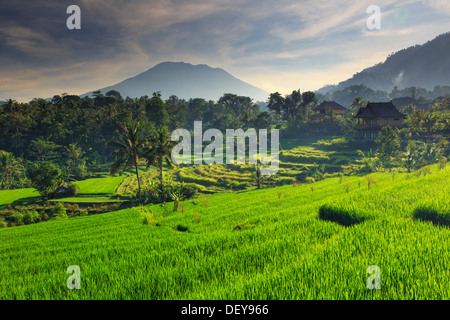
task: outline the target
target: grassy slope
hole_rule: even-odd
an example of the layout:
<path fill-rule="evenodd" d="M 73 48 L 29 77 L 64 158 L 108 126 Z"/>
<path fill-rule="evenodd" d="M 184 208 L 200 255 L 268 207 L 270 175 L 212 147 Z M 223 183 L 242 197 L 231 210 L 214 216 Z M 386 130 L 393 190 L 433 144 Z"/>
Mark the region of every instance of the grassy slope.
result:
<path fill-rule="evenodd" d="M 323 299 L 415 299 L 450 299 L 450 250 L 450 229 L 411 219 L 412 212 L 419 204 L 432 202 L 449 211 L 450 169 L 424 177 L 397 174 L 394 181 L 390 174 L 373 174 L 379 182 L 367 191 L 366 178 L 348 177 L 340 185 L 337 179 L 329 179 L 316 183 L 312 192 L 309 185 L 289 186 L 232 194 L 218 194 L 203 198 L 182 203 L 185 212 L 165 214 L 162 206 L 147 206 L 159 218 L 158 226 L 142 225 L 141 207 L 111 213 L 0 230 L 0 264 L 1 276 L 0 299 L 82 299 Z M 319 206 L 326 203 L 346 209 L 360 210 L 372 219 L 350 227 L 318 219 L 317 214 Z M 65 285 L 69 275 L 65 272 L 68 265 L 78 265 L 81 269 L 82 290 L 69 291 Z M 381 267 L 381 290 L 373 291 L 366 289 L 367 269 L 371 264 Z M 179 224 L 189 227 L 189 232 L 174 231 Z M 233 230 L 237 225 L 241 225 L 241 231 Z M 344 188 L 349 182 L 349 194 Z"/>
<path fill-rule="evenodd" d="M 6 190 L 0 190 L 0 206 L 8 204 L 11 204 L 19 200 L 31 199 L 32 198 L 39 197 L 40 195 L 35 189 L 31 188 L 24 188 L 26 189 Z"/>
<path fill-rule="evenodd" d="M 121 176 L 89 179 L 81 181 L 77 181 L 76 183 L 80 188 L 78 198 L 71 198 L 57 199 L 57 201 L 76 202 L 113 202 L 116 200 L 110 200 L 107 196 L 114 193 L 121 183 L 127 176 L 123 175 Z M 40 195 L 35 189 L 31 188 L 26 189 L 8 190 L 0 190 L 0 205 L 12 204 L 20 200 L 24 200 L 39 197 Z M 102 197 L 98 195 L 106 195 Z"/>
<path fill-rule="evenodd" d="M 311 169 L 315 163 L 322 163 L 326 164 L 326 172 L 338 172 L 342 170 L 341 166 L 346 165 L 350 162 L 355 162 L 357 158 L 356 152 L 348 152 L 324 151 L 317 148 L 314 144 L 318 141 L 317 138 L 308 138 L 304 139 L 287 139 L 281 141 L 280 166 L 278 169 L 278 177 L 285 185 L 294 182 L 296 177 L 305 169 Z M 170 178 L 174 181 L 192 183 L 196 184 L 201 193 L 208 193 L 229 192 L 239 190 L 250 190 L 256 188 L 255 183 L 251 175 L 254 172 L 253 165 L 244 165 L 235 167 L 226 164 L 222 165 L 189 165 L 173 170 L 165 170 L 164 174 L 165 178 Z M 136 175 L 132 174 L 122 182 L 116 192 L 124 194 L 136 192 L 138 187 Z M 140 173 L 141 182 L 141 186 L 144 187 L 150 183 L 158 181 L 158 173 L 155 167 L 148 171 Z"/>

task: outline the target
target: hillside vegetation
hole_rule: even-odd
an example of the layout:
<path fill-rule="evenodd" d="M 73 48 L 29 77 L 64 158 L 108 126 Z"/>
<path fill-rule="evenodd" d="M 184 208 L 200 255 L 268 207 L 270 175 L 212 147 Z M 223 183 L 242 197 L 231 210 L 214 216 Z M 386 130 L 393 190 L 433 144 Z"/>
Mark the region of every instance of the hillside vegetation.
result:
<path fill-rule="evenodd" d="M 181 210 L 172 213 L 172 203 L 139 207 L 98 215 L 51 221 L 0 230 L 0 267 L 1 273 L 0 299 L 450 299 L 450 241 L 449 218 L 450 170 L 433 166 L 413 174 L 374 173 L 369 177 L 330 178 L 313 184 L 291 185 L 238 193 L 222 193 L 204 196 L 180 203 Z M 81 268 L 81 290 L 66 289 L 67 269 L 72 264 Z M 378 265 L 381 271 L 381 290 L 369 290 L 366 285 L 367 267 Z"/>

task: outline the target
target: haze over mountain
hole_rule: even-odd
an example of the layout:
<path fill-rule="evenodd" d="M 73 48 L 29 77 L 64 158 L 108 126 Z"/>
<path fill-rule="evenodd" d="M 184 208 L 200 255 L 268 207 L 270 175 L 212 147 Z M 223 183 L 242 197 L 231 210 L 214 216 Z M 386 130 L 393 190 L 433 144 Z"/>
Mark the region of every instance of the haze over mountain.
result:
<path fill-rule="evenodd" d="M 383 90 L 389 92 L 397 85 L 398 89 L 412 87 L 419 87 L 431 90 L 437 85 L 450 85 L 450 32 L 438 36 L 438 37 L 422 45 L 418 45 L 401 50 L 389 56 L 384 63 L 380 63 L 364 70 L 356 74 L 351 78 L 342 82 L 337 85 L 327 86 L 317 90 L 321 93 L 343 89 L 349 86 L 363 84 L 375 90 Z"/>
<path fill-rule="evenodd" d="M 125 80 L 119 83 L 99 90 L 104 94 L 111 90 L 116 90 L 124 97 L 128 96 L 134 98 L 146 95 L 151 96 L 153 92 L 160 91 L 163 99 L 167 99 L 170 95 L 175 95 L 179 98 L 189 99 L 192 98 L 203 98 L 207 100 L 217 100 L 225 93 L 230 93 L 250 97 L 255 101 L 266 101 L 269 95 L 268 93 L 262 90 L 236 78 L 224 70 L 219 68 L 212 68 L 204 64 L 198 65 L 194 65 L 182 62 L 163 62 L 144 72 L 134 77 Z M 93 91 L 83 95 L 87 95 L 92 96 Z"/>

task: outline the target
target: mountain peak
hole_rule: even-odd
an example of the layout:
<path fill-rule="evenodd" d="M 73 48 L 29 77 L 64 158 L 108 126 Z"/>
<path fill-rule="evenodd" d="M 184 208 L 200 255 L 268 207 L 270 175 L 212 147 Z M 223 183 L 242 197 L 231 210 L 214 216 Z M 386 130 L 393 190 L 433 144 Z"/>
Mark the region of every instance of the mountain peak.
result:
<path fill-rule="evenodd" d="M 112 86 L 107 87 L 99 90 L 103 93 L 113 90 L 120 92 L 123 97 L 128 96 L 132 98 L 140 97 L 145 95 L 150 96 L 153 92 L 160 91 L 164 100 L 173 95 L 184 99 L 197 98 L 203 98 L 207 100 L 217 100 L 225 93 L 231 93 L 244 96 L 248 96 L 257 101 L 267 101 L 268 93 L 236 78 L 224 70 L 219 68 L 212 68 L 205 64 L 194 65 L 186 62 L 177 62 L 167 61 L 158 64 L 146 71 Z M 85 95 L 90 95 L 93 93 L 89 93 Z"/>

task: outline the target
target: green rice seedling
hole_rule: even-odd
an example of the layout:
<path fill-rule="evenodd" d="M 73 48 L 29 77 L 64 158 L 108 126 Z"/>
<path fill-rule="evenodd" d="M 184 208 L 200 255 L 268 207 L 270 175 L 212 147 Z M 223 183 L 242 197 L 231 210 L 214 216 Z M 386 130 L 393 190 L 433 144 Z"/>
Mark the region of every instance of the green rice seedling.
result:
<path fill-rule="evenodd" d="M 192 214 L 183 215 L 165 211 L 161 204 L 144 206 L 158 219 L 157 228 L 144 226 L 140 207 L 70 219 L 50 220 L 45 222 L 0 229 L 0 269 L 2 273 L 0 291 L 0 299 L 45 300 L 119 300 L 123 299 L 144 300 L 227 300 L 285 300 L 371 300 L 450 299 L 450 280 L 448 266 L 450 259 L 450 229 L 412 219 L 412 214 L 419 205 L 433 208 L 441 215 L 449 210 L 450 170 L 437 171 L 437 164 L 431 168 L 433 173 L 419 179 L 400 179 L 401 174 L 393 181 L 390 173 L 372 173 L 373 178 L 378 181 L 376 188 L 346 193 L 335 179 L 327 179 L 314 183 L 314 193 L 308 191 L 312 185 L 300 184 L 295 188 L 289 188 L 289 197 L 282 201 L 274 199 L 274 193 L 288 190 L 287 186 L 236 193 L 219 193 L 207 196 L 214 204 L 207 208 L 202 206 L 201 198 L 183 201 L 186 210 L 201 213 L 201 223 L 196 223 Z M 331 212 L 342 211 L 337 219 L 365 217 L 364 221 L 347 227 L 318 218 L 318 212 L 323 205 L 331 206 Z M 81 290 L 66 290 L 66 282 L 69 275 L 64 272 L 69 265 L 79 265 L 81 270 Z M 381 269 L 381 290 L 368 290 L 366 269 L 371 265 L 378 265 Z M 0 220 L 8 224 L 14 223 L 12 214 L 4 215 L 0 209 Z M 357 176 L 348 176 L 345 181 L 351 184 L 366 179 Z M 20 214 L 37 209 L 41 214 L 51 209 L 43 206 L 19 212 Z M 178 225 L 188 228 L 185 232 L 177 232 Z"/>

